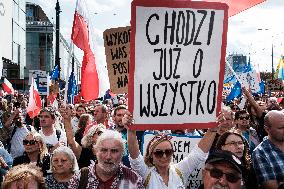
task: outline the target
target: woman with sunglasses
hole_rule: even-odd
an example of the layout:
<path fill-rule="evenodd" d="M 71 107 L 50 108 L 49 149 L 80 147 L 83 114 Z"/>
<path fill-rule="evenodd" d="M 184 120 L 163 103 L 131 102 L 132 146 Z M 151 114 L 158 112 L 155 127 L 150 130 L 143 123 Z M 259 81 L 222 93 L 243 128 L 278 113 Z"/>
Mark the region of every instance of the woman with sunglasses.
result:
<path fill-rule="evenodd" d="M 163 134 L 159 134 L 154 137 L 148 144 L 146 150 L 146 154 L 144 159 L 140 152 L 138 142 L 136 136 L 136 131 L 129 130 L 129 127 L 132 123 L 132 117 L 128 111 L 123 119 L 123 123 L 128 130 L 128 148 L 130 156 L 130 163 L 132 168 L 143 178 L 144 186 L 149 189 L 156 188 L 181 189 L 185 188 L 185 184 L 190 174 L 200 163 L 205 162 L 207 154 L 214 140 L 217 131 L 216 128 L 207 130 L 208 131 L 200 141 L 197 146 L 196 145 L 190 154 L 177 164 L 172 164 L 173 146 L 172 142 L 170 140 L 171 136 Z"/>
<path fill-rule="evenodd" d="M 243 176 L 244 186 L 243 188 L 249 189 L 258 188 L 255 173 L 252 164 L 251 158 L 249 152 L 249 147 L 248 143 L 244 137 L 240 134 L 238 130 L 231 130 L 224 133 L 219 137 L 217 142 L 216 145 L 216 149 L 219 150 L 224 150 L 232 152 L 235 156 L 239 158 L 239 159 L 242 163 L 243 167 Z"/>
<path fill-rule="evenodd" d="M 73 133 L 71 123 L 71 115 L 72 113 L 70 109 L 66 108 L 66 109 L 62 108 L 60 111 L 62 116 L 64 119 L 64 124 L 67 138 L 67 142 L 74 153 L 78 161 L 79 168 L 90 166 L 91 162 L 96 160 L 96 158 L 92 150 L 93 146 L 96 142 L 99 135 L 103 133 L 105 131 L 105 127 L 103 124 L 93 125 L 88 131 L 86 135 L 82 138 L 81 143 L 81 144 L 76 141 L 73 135 Z"/>
<path fill-rule="evenodd" d="M 36 165 L 41 168 L 44 175 L 46 175 L 48 170 L 50 169 L 50 156 L 47 149 L 46 145 L 43 141 L 43 139 L 40 134 L 35 131 L 31 131 L 31 132 L 27 134 L 23 141 L 23 143 L 25 151 L 23 155 L 21 156 L 16 157 L 13 162 L 13 166 L 21 164 L 30 163 L 32 163 Z"/>

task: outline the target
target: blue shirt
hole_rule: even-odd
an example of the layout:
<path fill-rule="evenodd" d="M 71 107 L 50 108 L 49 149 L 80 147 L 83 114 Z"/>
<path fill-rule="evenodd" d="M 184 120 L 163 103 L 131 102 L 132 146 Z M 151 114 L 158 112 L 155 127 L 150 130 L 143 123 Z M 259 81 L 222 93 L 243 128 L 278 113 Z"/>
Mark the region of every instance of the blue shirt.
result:
<path fill-rule="evenodd" d="M 278 148 L 273 144 L 271 143 L 269 139 L 264 139 L 264 141 L 257 146 L 253 152 L 253 164 L 255 171 L 257 174 L 256 175 L 260 184 L 267 181 L 272 180 L 276 180 L 279 182 L 284 182 L 284 153 Z"/>

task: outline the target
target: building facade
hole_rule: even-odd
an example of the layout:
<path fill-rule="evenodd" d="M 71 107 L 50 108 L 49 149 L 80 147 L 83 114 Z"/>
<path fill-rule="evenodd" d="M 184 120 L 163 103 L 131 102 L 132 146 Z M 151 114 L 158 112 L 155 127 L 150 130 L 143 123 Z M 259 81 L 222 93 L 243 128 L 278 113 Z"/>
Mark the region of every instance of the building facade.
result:
<path fill-rule="evenodd" d="M 19 89 L 24 89 L 24 71 L 26 64 L 26 17 L 25 8 L 26 0 L 0 0 L 0 15 L 1 31 L 0 40 L 1 58 L 3 62 L 2 77 L 6 77 L 14 86 L 14 88 Z"/>

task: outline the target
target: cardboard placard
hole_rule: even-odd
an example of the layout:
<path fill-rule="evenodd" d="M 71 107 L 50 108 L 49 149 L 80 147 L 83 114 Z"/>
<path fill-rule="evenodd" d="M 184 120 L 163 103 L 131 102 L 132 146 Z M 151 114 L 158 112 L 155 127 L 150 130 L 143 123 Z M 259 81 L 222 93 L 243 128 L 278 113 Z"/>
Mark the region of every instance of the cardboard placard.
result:
<path fill-rule="evenodd" d="M 165 0 L 150 1 L 142 0 L 135 0 L 132 2 L 131 37 L 131 47 L 129 85 L 129 108 L 133 115 L 135 122 L 133 129 L 149 130 L 196 128 L 206 128 L 216 126 L 216 117 L 221 108 L 222 95 L 225 65 L 225 57 L 228 14 L 227 16 L 228 6 L 221 3 L 193 2 L 174 0 L 169 1 Z"/>
<path fill-rule="evenodd" d="M 268 90 L 275 92 L 283 91 L 283 84 L 282 79 L 278 78 L 279 79 L 269 80 L 268 79 L 267 84 Z"/>
<path fill-rule="evenodd" d="M 108 73 L 110 82 L 110 87 L 112 92 L 117 94 L 126 93 L 128 92 L 128 80 L 129 67 L 130 35 L 130 27 L 122 27 L 118 28 L 114 28 L 105 30 L 103 34 L 104 42 Z"/>
<path fill-rule="evenodd" d="M 171 141 L 173 145 L 174 153 L 172 161 L 173 163 L 177 163 L 184 159 L 190 152 L 193 148 L 194 146 L 198 144 L 202 137 L 194 136 L 193 137 L 182 135 L 172 135 L 173 137 Z M 190 175 L 186 185 L 188 185 L 190 189 L 194 189 L 199 187 L 202 182 L 202 171 L 201 171 L 204 165 L 205 164 L 200 164 Z M 146 153 L 146 148 L 151 139 L 155 136 L 153 133 L 149 133 L 145 132 L 143 139 L 143 157 Z"/>

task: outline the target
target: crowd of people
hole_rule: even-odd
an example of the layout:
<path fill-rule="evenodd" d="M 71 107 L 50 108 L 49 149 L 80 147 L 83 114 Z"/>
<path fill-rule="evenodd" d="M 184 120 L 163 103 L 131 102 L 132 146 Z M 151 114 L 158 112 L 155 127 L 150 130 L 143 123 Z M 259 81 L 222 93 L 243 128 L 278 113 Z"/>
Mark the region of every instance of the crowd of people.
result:
<path fill-rule="evenodd" d="M 78 188 L 95 189 L 165 189 L 179 189 L 188 188 L 188 179 L 193 170 L 202 164 L 202 183 L 198 188 L 203 189 L 284 189 L 284 112 L 276 97 L 265 98 L 253 96 L 249 91 L 243 88 L 243 95 L 247 99 L 244 107 L 240 107 L 239 100 L 222 104 L 222 110 L 216 120 L 218 126 L 214 128 L 203 129 L 165 130 L 161 131 L 151 130 L 154 136 L 147 145 L 146 149 L 143 149 L 143 135 L 145 131 L 136 131 L 130 128 L 134 122 L 133 118 L 127 107 L 127 97 L 121 95 L 115 105 L 111 99 L 97 100 L 75 104 L 59 104 L 59 108 L 45 106 L 37 117 L 31 119 L 27 113 L 27 96 L 19 93 L 12 95 L 4 95 L 0 97 L 0 181 L 3 189 L 28 188 L 74 189 Z M 187 156 L 177 163 L 172 163 L 174 148 L 171 134 L 185 136 L 202 136 L 201 140 L 193 148 Z M 143 156 L 142 150 L 146 153 Z"/>

